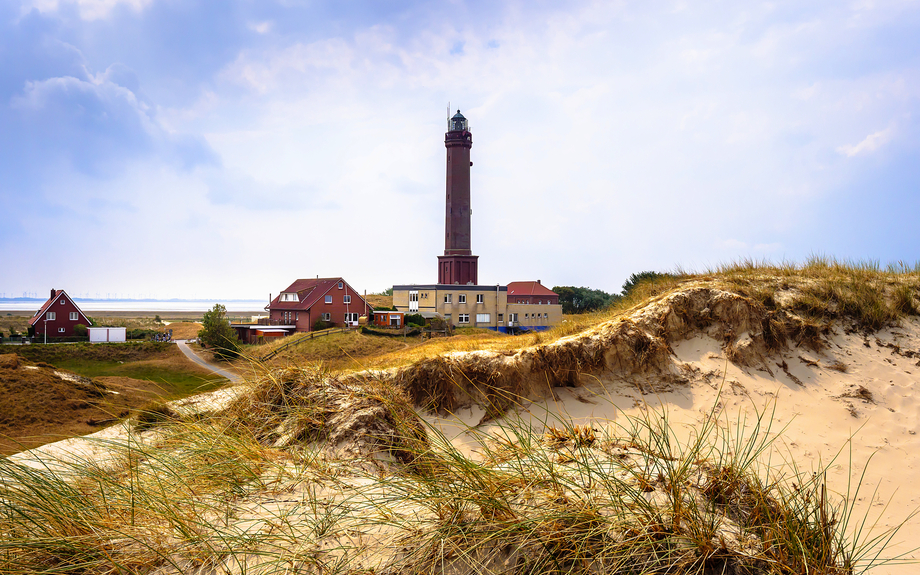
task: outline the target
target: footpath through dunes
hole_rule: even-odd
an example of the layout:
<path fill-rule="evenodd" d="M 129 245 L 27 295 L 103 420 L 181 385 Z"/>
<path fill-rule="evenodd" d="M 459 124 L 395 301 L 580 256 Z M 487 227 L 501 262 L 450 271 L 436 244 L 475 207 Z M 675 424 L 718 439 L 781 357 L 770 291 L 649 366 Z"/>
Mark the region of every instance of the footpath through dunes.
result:
<path fill-rule="evenodd" d="M 480 573 L 851 573 L 873 560 L 872 540 L 909 518 L 920 502 L 915 485 L 920 453 L 916 374 L 920 369 L 920 323 L 916 315 L 917 278 L 880 275 L 831 285 L 816 277 L 694 278 L 659 286 L 649 298 L 580 333 L 515 350 L 452 352 L 391 369 L 333 373 L 314 366 L 270 370 L 205 402 L 174 404 L 128 429 L 130 440 L 96 442 L 91 461 L 67 460 L 56 478 L 28 471 L 57 457 L 52 445 L 3 461 L 6 485 L 42 486 L 3 493 L 17 514 L 0 517 L 11 555 L 0 555 L 0 572 L 104 571 L 113 565 L 136 572 L 281 572 Z M 901 528 L 882 555 L 916 561 L 920 530 L 915 518 Z M 912 573 L 917 564 L 888 563 L 871 573 Z M 68 489 L 79 483 L 81 513 L 69 513 Z M 49 499 L 61 510 L 48 518 Z"/>

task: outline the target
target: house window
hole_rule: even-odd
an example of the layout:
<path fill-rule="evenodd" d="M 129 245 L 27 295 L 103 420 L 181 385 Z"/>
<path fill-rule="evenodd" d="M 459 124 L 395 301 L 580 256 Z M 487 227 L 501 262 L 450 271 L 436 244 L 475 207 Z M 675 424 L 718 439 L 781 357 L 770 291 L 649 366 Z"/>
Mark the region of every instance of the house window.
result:
<path fill-rule="evenodd" d="M 461 304 L 465 304 L 466 302 L 466 294 L 459 294 L 458 299 L 459 303 Z"/>
<path fill-rule="evenodd" d="M 78 312 L 70 312 L 69 315 L 69 320 L 72 321 L 77 321 L 78 319 Z"/>
<path fill-rule="evenodd" d="M 476 323 L 490 323 L 490 314 L 488 313 L 477 313 L 476 316 Z"/>
<path fill-rule="evenodd" d="M 499 313 L 498 315 L 497 313 L 497 319 L 498 323 L 503 323 L 503 313 Z"/>
<path fill-rule="evenodd" d="M 459 323 L 463 324 L 464 323 L 469 323 L 469 314 L 459 314 L 458 319 Z"/>
<path fill-rule="evenodd" d="M 543 318 L 546 319 L 548 318 L 548 314 L 547 313 L 543 313 Z"/>
<path fill-rule="evenodd" d="M 322 320 L 325 321 L 331 321 L 331 313 L 327 313 L 329 312 L 325 313 L 322 313 Z"/>
<path fill-rule="evenodd" d="M 518 322 L 518 314 L 516 313 L 509 313 L 509 323 L 512 324 Z"/>
<path fill-rule="evenodd" d="M 477 294 L 476 299 L 476 303 L 479 304 L 483 304 L 484 302 L 484 295 L 482 294 Z"/>
<path fill-rule="evenodd" d="M 331 304 L 332 302 L 332 296 L 330 295 L 326 295 L 325 298 L 325 304 Z"/>
<path fill-rule="evenodd" d="M 337 287 L 339 289 L 343 289 L 343 282 L 338 282 Z"/>
<path fill-rule="evenodd" d="M 444 314 L 444 318 L 447 323 L 451 323 L 451 318 L 452 314 Z"/>
<path fill-rule="evenodd" d="M 289 301 L 294 302 L 298 301 L 298 297 L 296 293 L 282 293 L 280 299 L 280 301 Z"/>
<path fill-rule="evenodd" d="M 351 302 L 351 296 L 349 295 L 344 295 L 343 299 L 343 303 L 348 304 L 352 303 Z"/>
<path fill-rule="evenodd" d="M 63 333 L 65 332 L 65 328 L 61 327 L 59 328 L 58 329 L 58 333 Z"/>
<path fill-rule="evenodd" d="M 296 312 L 295 315 L 295 321 L 299 321 L 299 312 Z"/>
<path fill-rule="evenodd" d="M 60 301 L 61 306 L 66 304 L 66 300 L 67 299 L 63 298 Z"/>
<path fill-rule="evenodd" d="M 452 303 L 452 294 L 448 293 L 444 295 L 444 303 L 448 304 Z"/>
<path fill-rule="evenodd" d="M 54 321 L 56 318 L 56 312 L 48 312 L 46 315 L 46 320 L 50 321 Z"/>
<path fill-rule="evenodd" d="M 396 314 L 393 314 L 389 316 L 389 323 L 390 327 L 400 327 L 400 315 Z"/>
<path fill-rule="evenodd" d="M 358 313 L 353 313 L 355 312 L 349 313 L 347 311 L 344 315 L 344 321 L 347 322 L 357 322 L 358 320 Z"/>
<path fill-rule="evenodd" d="M 418 292 L 410 292 L 409 297 L 409 301 L 411 302 L 415 302 L 419 301 L 419 296 Z"/>

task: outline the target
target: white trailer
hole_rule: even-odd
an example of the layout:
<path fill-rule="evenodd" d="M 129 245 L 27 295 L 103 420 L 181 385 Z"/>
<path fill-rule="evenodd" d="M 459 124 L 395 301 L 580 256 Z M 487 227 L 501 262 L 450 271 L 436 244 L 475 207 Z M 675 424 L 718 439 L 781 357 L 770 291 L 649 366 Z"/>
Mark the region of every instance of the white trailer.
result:
<path fill-rule="evenodd" d="M 119 342 L 126 342 L 126 327 L 88 327 L 90 343 Z"/>

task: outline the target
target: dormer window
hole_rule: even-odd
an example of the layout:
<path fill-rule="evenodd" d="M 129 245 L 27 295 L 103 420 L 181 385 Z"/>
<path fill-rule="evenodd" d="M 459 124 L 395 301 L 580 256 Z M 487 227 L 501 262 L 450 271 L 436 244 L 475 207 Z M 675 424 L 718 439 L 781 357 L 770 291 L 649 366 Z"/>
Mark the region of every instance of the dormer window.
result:
<path fill-rule="evenodd" d="M 280 302 L 298 302 L 299 300 L 297 293 L 282 293 L 280 297 Z"/>

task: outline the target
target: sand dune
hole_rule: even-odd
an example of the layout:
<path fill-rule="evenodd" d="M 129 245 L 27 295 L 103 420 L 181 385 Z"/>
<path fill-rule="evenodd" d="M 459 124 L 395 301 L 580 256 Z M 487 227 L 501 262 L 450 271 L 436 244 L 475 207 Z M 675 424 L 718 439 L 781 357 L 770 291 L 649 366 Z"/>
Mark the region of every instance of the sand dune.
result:
<path fill-rule="evenodd" d="M 481 434 L 499 436 L 508 425 L 531 425 L 537 433 L 560 422 L 621 435 L 620 425 L 644 413 L 666 413 L 673 426 L 690 437 L 713 412 L 728 430 L 741 428 L 753 435 L 758 420 L 776 440 L 762 459 L 775 473 L 827 469 L 827 484 L 833 496 L 853 499 L 855 518 L 868 517 L 861 536 L 872 537 L 907 520 L 920 505 L 920 491 L 916 486 L 920 456 L 917 379 L 920 369 L 920 321 L 914 316 L 873 334 L 848 328 L 845 322 L 817 332 L 797 315 L 770 311 L 737 294 L 705 286 L 691 286 L 656 299 L 626 315 L 580 334 L 514 352 L 465 352 L 424 360 L 406 368 L 309 380 L 310 394 L 338 393 L 328 413 L 311 412 L 310 420 L 282 418 L 266 426 L 260 440 L 278 451 L 304 440 L 304 427 L 348 420 L 349 433 L 315 432 L 306 439 L 340 437 L 339 445 L 326 447 L 330 465 L 350 465 L 335 455 L 367 456 L 374 473 L 337 476 L 335 487 L 308 492 L 330 504 L 391 498 L 399 481 L 387 478 L 393 462 L 379 456 L 387 441 L 395 440 L 392 416 L 372 392 L 349 407 L 348 394 L 359 394 L 368 383 L 406 390 L 432 429 L 441 431 L 460 451 L 472 457 L 484 457 Z M 397 542 L 405 542 L 405 533 L 370 513 L 349 518 L 347 530 L 318 539 L 316 545 L 352 549 L 356 568 L 392 566 Z M 304 498 L 310 488 L 299 482 L 283 488 L 290 504 L 257 493 L 241 502 L 248 510 L 239 521 L 269 521 Z M 884 554 L 916 562 L 920 556 L 914 549 L 920 541 L 920 521 L 913 519 L 903 526 Z M 226 400 L 202 402 L 204 411 L 213 411 L 256 392 L 237 412 L 256 416 L 269 400 L 257 387 L 225 394 Z M 50 460 L 62 451 L 53 445 L 14 457 L 18 462 Z M 396 504 L 385 512 L 419 517 L 419 526 L 430 525 L 431 518 L 417 509 L 400 509 Z M 892 563 L 871 572 L 897 574 L 916 572 L 916 565 Z M 263 385 L 287 386 L 283 375 L 270 375 Z M 67 453 L 81 452 L 80 440 L 68 440 Z M 859 530 L 859 521 L 850 521 L 851 529 Z M 94 446 L 93 456 L 104 457 Z"/>

